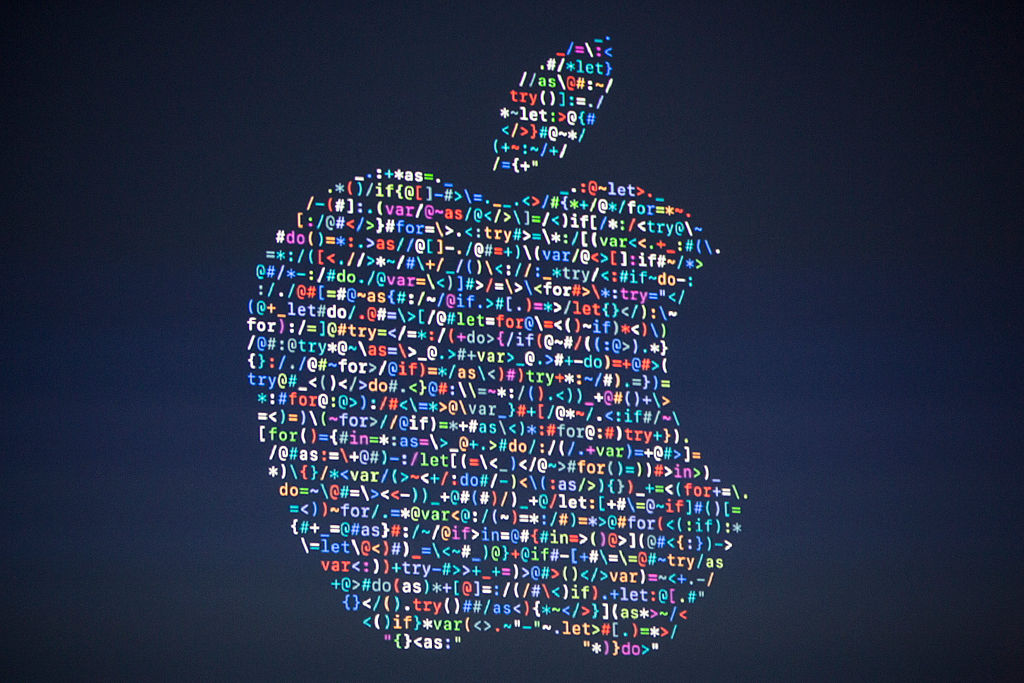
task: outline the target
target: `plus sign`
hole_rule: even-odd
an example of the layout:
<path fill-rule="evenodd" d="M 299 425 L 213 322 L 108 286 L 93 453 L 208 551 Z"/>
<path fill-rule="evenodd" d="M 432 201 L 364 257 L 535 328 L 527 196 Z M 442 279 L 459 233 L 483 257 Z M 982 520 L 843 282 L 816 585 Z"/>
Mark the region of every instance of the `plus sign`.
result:
<path fill-rule="evenodd" d="M 537 500 L 536 496 L 534 496 L 527 501 L 533 506 L 535 506 L 537 504 Z"/>
<path fill-rule="evenodd" d="M 426 264 L 428 268 L 433 269 L 435 262 L 431 259 L 427 261 Z"/>
<path fill-rule="evenodd" d="M 387 170 L 384 174 L 388 179 L 392 178 L 394 174 L 393 173 L 391 170 L 392 169 L 387 169 Z"/>
<path fill-rule="evenodd" d="M 520 555 L 520 554 L 517 548 L 510 553 L 514 558 L 518 559 Z"/>
<path fill-rule="evenodd" d="M 276 306 L 272 303 L 267 306 L 267 310 L 272 313 L 276 310 Z"/>
<path fill-rule="evenodd" d="M 595 449 L 592 445 L 588 445 L 588 446 L 585 450 L 585 451 L 588 455 L 592 455 L 595 451 Z"/>
<path fill-rule="evenodd" d="M 330 585 L 336 589 L 340 588 L 341 584 L 339 580 L 335 579 Z"/>
<path fill-rule="evenodd" d="M 318 532 L 320 527 L 315 522 L 310 526 L 310 530 L 315 533 Z"/>

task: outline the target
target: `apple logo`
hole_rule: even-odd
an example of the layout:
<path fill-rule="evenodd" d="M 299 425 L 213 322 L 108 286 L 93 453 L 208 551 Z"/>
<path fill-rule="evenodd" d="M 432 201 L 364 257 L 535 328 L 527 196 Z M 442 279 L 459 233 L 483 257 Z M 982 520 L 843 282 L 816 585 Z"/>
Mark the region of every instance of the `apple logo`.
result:
<path fill-rule="evenodd" d="M 325 579 L 327 596 L 400 649 L 452 649 L 467 639 L 516 630 L 537 630 L 575 641 L 594 653 L 623 657 L 648 654 L 687 628 L 695 604 L 708 594 L 739 532 L 745 494 L 713 472 L 672 407 L 671 372 L 681 352 L 671 324 L 698 270 L 719 253 L 687 211 L 638 185 L 602 179 L 513 199 L 493 200 L 424 170 L 377 168 L 339 182 L 298 205 L 294 224 L 279 229 L 256 270 L 257 292 L 248 303 L 247 380 L 256 398 L 258 438 L 287 531 Z M 501 110 L 500 135 L 493 141 L 494 170 L 524 174 L 583 141 L 612 85 L 612 47 L 606 38 L 574 44 L 521 75 Z"/>

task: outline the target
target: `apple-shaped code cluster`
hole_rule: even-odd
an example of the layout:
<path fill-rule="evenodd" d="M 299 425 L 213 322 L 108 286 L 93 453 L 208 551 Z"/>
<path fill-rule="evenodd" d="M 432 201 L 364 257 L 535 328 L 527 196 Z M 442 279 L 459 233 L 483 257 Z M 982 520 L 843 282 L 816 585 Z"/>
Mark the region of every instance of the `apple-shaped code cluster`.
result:
<path fill-rule="evenodd" d="M 685 630 L 695 603 L 708 594 L 740 528 L 743 492 L 717 477 L 672 408 L 670 378 L 685 379 L 681 344 L 672 344 L 672 322 L 696 274 L 718 251 L 685 211 L 636 185 L 594 180 L 560 192 L 497 203 L 427 172 L 378 168 L 307 198 L 256 267 L 257 293 L 249 302 L 248 380 L 258 405 L 258 436 L 287 531 L 324 576 L 331 598 L 366 626 L 380 631 L 398 648 L 449 649 L 471 635 L 531 629 L 574 639 L 595 654 L 644 655 Z"/>

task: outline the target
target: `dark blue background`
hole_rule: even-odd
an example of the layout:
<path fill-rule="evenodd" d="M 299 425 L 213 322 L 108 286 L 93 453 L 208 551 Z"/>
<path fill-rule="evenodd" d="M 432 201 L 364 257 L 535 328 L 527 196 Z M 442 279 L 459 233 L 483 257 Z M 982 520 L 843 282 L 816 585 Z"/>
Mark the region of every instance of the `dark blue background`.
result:
<path fill-rule="evenodd" d="M 1021 394 L 1021 11 L 1008 5 L 814 8 L 754 3 L 685 6 L 583 4 L 576 8 L 436 5 L 384 10 L 373 3 L 280 9 L 188 3 L 171 12 L 50 5 L 2 21 L 3 204 L 2 549 L 3 674 L 23 677 L 446 679 L 1010 679 L 1022 664 Z M 309 194 L 349 175 L 387 165 L 429 170 L 498 199 L 560 189 L 585 178 L 645 185 L 689 208 L 724 250 L 687 298 L 674 341 L 679 412 L 720 473 L 749 490 L 744 532 L 686 633 L 653 656 L 638 660 L 593 658 L 575 644 L 531 633 L 475 639 L 449 654 L 397 653 L 342 610 L 286 532 L 255 441 L 254 401 L 244 382 L 245 308 L 260 252 Z M 489 173 L 496 110 L 521 71 L 572 41 L 609 33 L 615 42 L 615 86 L 585 144 L 524 179 Z"/>

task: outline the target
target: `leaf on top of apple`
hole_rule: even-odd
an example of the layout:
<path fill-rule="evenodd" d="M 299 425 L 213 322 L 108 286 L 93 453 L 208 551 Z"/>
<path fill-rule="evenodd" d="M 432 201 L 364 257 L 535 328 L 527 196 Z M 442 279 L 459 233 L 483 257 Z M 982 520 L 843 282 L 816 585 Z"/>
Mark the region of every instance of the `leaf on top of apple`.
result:
<path fill-rule="evenodd" d="M 549 57 L 534 70 L 523 71 L 518 82 L 509 90 L 509 100 L 498 110 L 503 125 L 493 143 L 495 158 L 493 170 L 508 170 L 521 173 L 537 167 L 542 159 L 563 157 L 569 146 L 582 142 L 588 130 L 596 121 L 596 115 L 612 85 L 612 47 L 608 36 L 579 43 L 570 42 L 566 49 Z"/>

